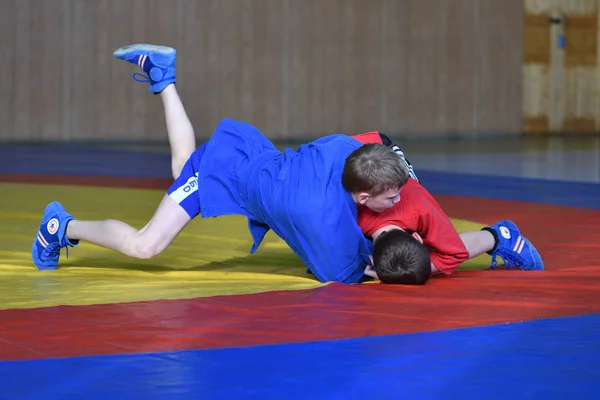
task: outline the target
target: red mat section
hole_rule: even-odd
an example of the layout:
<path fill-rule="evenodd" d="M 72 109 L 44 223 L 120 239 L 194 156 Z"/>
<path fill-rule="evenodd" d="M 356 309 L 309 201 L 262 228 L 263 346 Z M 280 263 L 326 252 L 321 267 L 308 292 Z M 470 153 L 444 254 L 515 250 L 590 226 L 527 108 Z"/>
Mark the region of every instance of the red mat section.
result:
<path fill-rule="evenodd" d="M 574 267 L 583 267 L 600 266 L 600 211 L 588 209 L 514 201 L 509 201 L 467 197 L 451 196 L 439 196 L 434 196 L 447 214 L 454 218 L 465 219 L 480 222 L 486 224 L 492 224 L 503 219 L 511 219 L 521 227 L 523 233 L 537 248 L 544 260 L 546 270 L 555 270 Z"/>
<path fill-rule="evenodd" d="M 600 312 L 600 304 L 597 300 L 597 290 L 600 285 L 600 268 L 594 267 L 551 272 L 513 271 L 500 270 L 463 272 L 452 278 L 434 278 L 424 287 L 408 287 L 371 284 L 350 286 L 337 284 L 306 291 L 274 292 L 253 295 L 227 296 L 186 300 L 157 301 L 101 305 L 0 311 L 0 359 L 5 360 L 199 349 L 308 341 L 417 332 L 488 325 L 508 322 Z"/>

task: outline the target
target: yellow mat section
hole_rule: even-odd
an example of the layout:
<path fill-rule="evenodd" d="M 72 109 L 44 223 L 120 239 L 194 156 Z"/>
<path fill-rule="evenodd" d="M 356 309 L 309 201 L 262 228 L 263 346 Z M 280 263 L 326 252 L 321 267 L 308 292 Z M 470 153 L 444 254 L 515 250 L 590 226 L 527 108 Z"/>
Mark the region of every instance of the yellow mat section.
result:
<path fill-rule="evenodd" d="M 47 203 L 58 199 L 77 219 L 98 220 L 109 218 L 119 219 L 141 228 L 153 214 L 165 192 L 154 190 L 103 188 L 91 187 L 0 183 L 0 291 L 0 309 L 27 308 L 61 305 L 85 305 L 161 299 L 176 299 L 314 288 L 323 285 L 306 273 L 302 263 L 283 241 L 270 232 L 255 255 L 248 254 L 252 241 L 247 228 L 247 221 L 244 217 L 233 216 L 205 219 L 198 218 L 191 222 L 169 248 L 161 255 L 151 260 L 136 260 L 88 243 L 70 249 L 68 260 L 63 249 L 58 271 L 38 271 L 31 261 L 30 248 L 39 225 L 43 210 Z M 484 269 L 489 266 L 489 257 L 482 256 L 465 264 L 462 268 Z M 459 230 L 479 229 L 481 225 L 466 221 L 453 220 Z"/>

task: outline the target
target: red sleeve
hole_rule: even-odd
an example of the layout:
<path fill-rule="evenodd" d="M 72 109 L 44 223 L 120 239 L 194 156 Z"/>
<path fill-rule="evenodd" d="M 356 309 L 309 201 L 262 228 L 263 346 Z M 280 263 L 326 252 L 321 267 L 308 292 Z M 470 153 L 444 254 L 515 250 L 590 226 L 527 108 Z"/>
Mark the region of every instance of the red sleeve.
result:
<path fill-rule="evenodd" d="M 417 231 L 423 239 L 424 244 L 430 247 L 430 257 L 433 264 L 439 271 L 449 276 L 458 266 L 469 258 L 469 254 L 457 231 L 448 217 L 443 211 L 435 199 L 419 184 L 421 194 L 422 202 L 417 208 L 418 214 L 418 227 Z"/>
<path fill-rule="evenodd" d="M 351 136 L 354 139 L 360 142 L 364 145 L 365 144 L 370 144 L 374 143 L 383 144 L 383 143 L 380 136 L 378 131 L 371 131 L 373 132 L 369 132 Z"/>
<path fill-rule="evenodd" d="M 364 235 L 371 238 L 377 230 L 389 225 L 395 225 L 407 230 L 413 229 L 410 226 L 416 226 L 416 221 L 408 222 L 406 217 L 413 214 L 412 213 L 408 214 L 404 212 L 403 208 L 399 203 L 397 205 L 380 213 L 374 211 L 365 206 L 359 206 L 358 219 L 358 223 Z"/>

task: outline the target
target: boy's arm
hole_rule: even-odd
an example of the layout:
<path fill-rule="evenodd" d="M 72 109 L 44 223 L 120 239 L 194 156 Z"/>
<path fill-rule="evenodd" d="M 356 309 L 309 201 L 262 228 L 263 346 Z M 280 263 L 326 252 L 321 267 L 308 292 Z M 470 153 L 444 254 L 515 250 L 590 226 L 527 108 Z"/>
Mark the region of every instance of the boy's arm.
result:
<path fill-rule="evenodd" d="M 392 142 L 390 138 L 387 135 L 377 131 L 368 132 L 352 136 L 351 137 L 356 140 L 363 144 L 381 144 L 388 147 L 391 147 L 395 152 L 403 157 L 404 155 L 398 146 Z"/>
<path fill-rule="evenodd" d="M 358 141 L 364 145 L 365 144 L 384 144 L 381 137 L 380 133 L 376 131 L 371 131 L 373 132 L 369 132 L 351 136 L 354 139 Z"/>
<path fill-rule="evenodd" d="M 287 236 L 287 244 L 299 255 L 302 260 L 320 282 L 359 283 L 364 277 L 365 266 L 370 263 L 370 257 L 373 251 L 372 244 L 363 234 L 356 220 L 356 216 L 349 211 L 339 207 L 337 203 L 327 203 L 319 207 L 311 207 L 310 211 L 299 214 L 293 225 L 293 233 Z"/>
<path fill-rule="evenodd" d="M 435 200 L 423 187 L 419 185 L 423 196 L 420 197 L 422 202 L 417 209 L 421 211 L 418 217 L 419 233 L 423 239 L 425 245 L 430 248 L 430 256 L 432 264 L 432 273 L 439 272 L 449 275 L 462 263 L 469 258 L 469 254 L 453 224 Z"/>

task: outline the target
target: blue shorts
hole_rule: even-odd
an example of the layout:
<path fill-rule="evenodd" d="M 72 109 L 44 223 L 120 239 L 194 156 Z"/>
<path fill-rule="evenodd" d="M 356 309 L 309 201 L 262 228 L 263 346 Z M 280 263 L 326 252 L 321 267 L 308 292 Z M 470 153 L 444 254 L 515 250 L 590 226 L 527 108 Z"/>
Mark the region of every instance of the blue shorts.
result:
<path fill-rule="evenodd" d="M 200 212 L 200 198 L 198 190 L 198 173 L 197 169 L 200 164 L 200 160 L 204 153 L 206 144 L 195 150 L 184 165 L 179 176 L 170 187 L 167 191 L 167 194 L 181 206 L 187 213 L 191 219 L 195 218 Z"/>
<path fill-rule="evenodd" d="M 223 119 L 216 128 L 210 139 L 194 151 L 186 162 L 179 176 L 166 193 L 181 206 L 192 219 L 199 215 L 207 218 L 231 214 L 243 215 L 252 219 L 256 218 L 248 202 L 247 185 L 255 186 L 256 180 L 252 173 L 254 165 L 260 165 L 264 161 L 271 166 L 273 160 L 283 156 L 265 136 L 254 127 L 249 124 L 228 119 Z"/>

